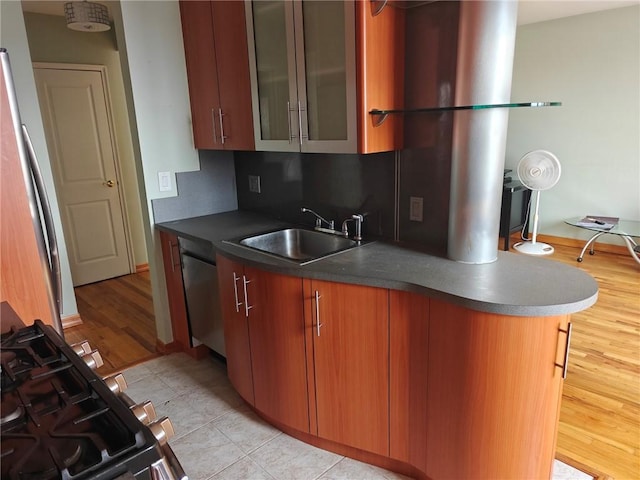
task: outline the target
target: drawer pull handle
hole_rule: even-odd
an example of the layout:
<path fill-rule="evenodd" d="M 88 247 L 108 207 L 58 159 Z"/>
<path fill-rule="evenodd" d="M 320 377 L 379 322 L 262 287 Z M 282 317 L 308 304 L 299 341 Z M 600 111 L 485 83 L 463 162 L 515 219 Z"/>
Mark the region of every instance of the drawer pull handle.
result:
<path fill-rule="evenodd" d="M 218 111 L 219 115 L 220 129 L 220 136 L 222 145 L 226 144 L 225 143 L 226 138 L 227 138 L 224 133 L 223 118 L 223 114 L 221 108 L 219 108 Z"/>
<path fill-rule="evenodd" d="M 235 272 L 233 272 L 234 282 L 234 288 L 235 308 L 237 313 L 239 313 L 239 308 L 242 304 L 242 302 L 239 302 L 238 297 L 237 281 L 241 278 L 237 276 Z"/>
<path fill-rule="evenodd" d="M 216 120 L 217 122 L 215 110 L 214 108 L 211 109 L 212 123 L 212 127 L 213 139 L 214 143 L 218 143 L 216 132 Z"/>
<path fill-rule="evenodd" d="M 288 109 L 287 116 L 288 121 L 289 139 L 289 144 L 291 144 L 293 139 L 297 138 L 296 137 L 292 132 L 292 128 L 291 115 L 294 110 L 290 107 L 290 103 L 288 100 L 287 105 L 287 111 Z"/>
<path fill-rule="evenodd" d="M 244 299 L 245 297 L 245 314 L 248 319 L 249 315 L 249 310 L 254 307 L 253 306 L 249 304 L 248 299 L 247 288 L 247 284 L 251 283 L 251 281 L 246 279 L 246 275 L 245 277 L 243 274 Z"/>
<path fill-rule="evenodd" d="M 178 243 L 173 243 L 172 239 L 168 241 L 169 246 L 170 260 L 171 264 L 172 272 L 175 272 L 175 268 L 177 265 L 174 258 L 174 252 L 173 254 L 174 248 L 178 248 Z"/>
<path fill-rule="evenodd" d="M 567 372 L 570 348 L 570 344 L 572 328 L 572 323 L 568 322 L 567 330 L 559 329 L 559 331 L 566 334 L 565 350 L 564 359 L 564 364 L 555 363 L 555 366 L 562 368 L 562 379 L 566 379 Z"/>
<path fill-rule="evenodd" d="M 308 137 L 307 135 L 303 135 L 303 129 L 302 112 L 307 110 L 305 110 L 302 106 L 300 101 L 298 101 L 298 110 L 299 142 L 301 147 L 303 144 L 303 139 L 307 139 L 308 141 Z"/>
<path fill-rule="evenodd" d="M 319 302 L 320 298 L 322 298 L 318 291 L 316 289 L 315 294 L 315 300 L 316 322 L 316 327 L 317 337 L 320 337 L 320 329 L 323 325 L 320 321 L 320 311 Z"/>

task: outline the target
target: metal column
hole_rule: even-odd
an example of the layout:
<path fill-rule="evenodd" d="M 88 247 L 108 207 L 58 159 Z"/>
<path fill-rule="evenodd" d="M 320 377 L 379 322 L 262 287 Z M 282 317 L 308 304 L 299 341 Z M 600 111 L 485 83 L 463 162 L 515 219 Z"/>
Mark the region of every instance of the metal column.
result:
<path fill-rule="evenodd" d="M 489 263 L 497 260 L 501 200 L 508 119 L 508 108 L 455 111 L 454 116 L 448 245 L 448 257 L 459 262 L 476 264 Z M 517 2 L 510 0 L 492 1 L 465 1 L 461 3 L 458 42 L 455 105 L 480 105 L 510 103 L 510 99 L 517 16 Z"/>

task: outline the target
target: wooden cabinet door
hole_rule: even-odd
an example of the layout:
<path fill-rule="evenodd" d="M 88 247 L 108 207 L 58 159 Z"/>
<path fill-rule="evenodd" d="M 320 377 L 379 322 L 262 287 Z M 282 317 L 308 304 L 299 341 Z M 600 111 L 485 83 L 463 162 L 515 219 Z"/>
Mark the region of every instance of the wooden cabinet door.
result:
<path fill-rule="evenodd" d="M 428 383 L 427 474 L 428 478 L 550 478 L 554 453 L 562 386 L 562 369 L 555 364 L 563 365 L 566 340 L 567 315 L 551 317 L 514 317 L 473 311 L 431 299 L 430 309 Z"/>
<path fill-rule="evenodd" d="M 218 110 L 220 106 L 216 54 L 214 42 L 211 2 L 207 1 L 179 1 L 188 81 L 192 116 L 192 125 L 194 137 L 194 144 L 197 149 L 222 149 L 223 145 L 220 140 L 218 120 Z"/>
<path fill-rule="evenodd" d="M 249 333 L 256 409 L 286 425 L 304 432 L 309 432 L 309 406 L 307 394 L 307 376 L 305 350 L 303 303 L 301 278 L 274 274 L 246 267 L 245 276 L 250 282 L 247 286 L 249 305 Z"/>
<path fill-rule="evenodd" d="M 171 234 L 160 230 L 160 236 L 168 300 L 171 319 L 173 338 L 181 350 L 187 351 L 191 348 L 190 335 L 187 317 L 182 274 L 181 269 L 180 254 L 177 236 Z"/>
<path fill-rule="evenodd" d="M 180 1 L 180 7 L 192 117 L 195 147 L 199 149 L 236 150 L 254 150 L 254 142 L 252 121 L 251 94 L 244 6 L 242 2 L 230 1 Z"/>
<path fill-rule="evenodd" d="M 218 274 L 221 305 L 224 324 L 225 345 L 228 377 L 239 394 L 250 404 L 254 404 L 253 378 L 251 364 L 251 354 L 244 291 L 246 279 L 243 266 L 217 254 L 216 259 Z"/>
<path fill-rule="evenodd" d="M 211 2 L 212 10 L 213 26 L 220 104 L 219 118 L 221 139 L 225 150 L 255 150 L 252 116 L 251 87 L 244 3 L 240 1 L 219 0 Z"/>
<path fill-rule="evenodd" d="M 427 380 L 429 325 L 429 298 L 421 295 L 403 291 L 390 290 L 390 457 L 411 464 L 426 474 L 427 440 L 426 436 L 427 426 Z"/>
<path fill-rule="evenodd" d="M 375 122 L 380 119 L 369 114 L 371 110 L 404 109 L 405 33 L 405 11 L 388 5 L 375 16 L 370 2 L 356 1 L 357 66 L 358 118 L 359 141 L 358 148 L 359 153 L 369 153 L 399 150 L 403 149 L 403 135 L 404 115 L 389 115 L 380 125 Z"/>
<path fill-rule="evenodd" d="M 383 289 L 312 280 L 306 294 L 310 307 L 313 332 L 313 355 L 314 359 L 317 433 L 319 437 L 382 455 L 389 456 L 389 336 L 388 291 Z"/>

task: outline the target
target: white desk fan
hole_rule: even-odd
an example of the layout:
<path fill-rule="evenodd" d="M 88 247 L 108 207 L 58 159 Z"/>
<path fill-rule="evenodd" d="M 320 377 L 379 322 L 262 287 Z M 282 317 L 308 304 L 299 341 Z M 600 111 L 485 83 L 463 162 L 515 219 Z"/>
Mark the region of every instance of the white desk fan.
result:
<path fill-rule="evenodd" d="M 517 173 L 519 179 L 523 185 L 531 190 L 535 193 L 535 208 L 533 216 L 533 231 L 531 240 L 521 242 L 514 244 L 514 249 L 522 253 L 533 255 L 548 255 L 554 253 L 554 248 L 550 245 L 545 243 L 537 242 L 538 214 L 540 198 L 540 191 L 552 188 L 559 180 L 561 173 L 561 169 L 560 162 L 554 154 L 544 150 L 535 150 L 524 155 L 520 160 L 517 167 Z"/>

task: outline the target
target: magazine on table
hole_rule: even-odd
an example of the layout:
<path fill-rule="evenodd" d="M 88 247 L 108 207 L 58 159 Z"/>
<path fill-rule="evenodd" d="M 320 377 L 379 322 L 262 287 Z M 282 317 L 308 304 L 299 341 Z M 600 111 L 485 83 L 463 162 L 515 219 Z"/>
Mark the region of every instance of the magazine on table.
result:
<path fill-rule="evenodd" d="M 609 230 L 618 224 L 620 218 L 616 217 L 612 217 L 595 215 L 587 215 L 580 220 L 577 224 L 580 226 L 590 228 L 595 228 L 605 230 Z"/>

